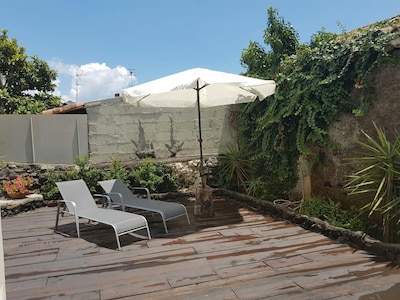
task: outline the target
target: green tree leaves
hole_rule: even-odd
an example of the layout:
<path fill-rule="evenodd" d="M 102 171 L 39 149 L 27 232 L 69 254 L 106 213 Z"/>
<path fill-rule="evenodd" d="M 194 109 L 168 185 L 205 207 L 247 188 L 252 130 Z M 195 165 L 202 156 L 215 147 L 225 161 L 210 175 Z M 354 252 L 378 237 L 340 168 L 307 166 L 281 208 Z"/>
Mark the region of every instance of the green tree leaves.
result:
<path fill-rule="evenodd" d="M 51 94 L 56 87 L 55 82 L 57 76 L 56 72 L 50 69 L 46 62 L 41 60 L 36 56 L 29 57 L 25 52 L 25 48 L 19 46 L 16 39 L 8 39 L 7 30 L 3 30 L 0 39 L 0 73 L 4 82 L 0 82 L 0 114 L 34 114 L 59 105 L 61 100 L 60 97 Z"/>

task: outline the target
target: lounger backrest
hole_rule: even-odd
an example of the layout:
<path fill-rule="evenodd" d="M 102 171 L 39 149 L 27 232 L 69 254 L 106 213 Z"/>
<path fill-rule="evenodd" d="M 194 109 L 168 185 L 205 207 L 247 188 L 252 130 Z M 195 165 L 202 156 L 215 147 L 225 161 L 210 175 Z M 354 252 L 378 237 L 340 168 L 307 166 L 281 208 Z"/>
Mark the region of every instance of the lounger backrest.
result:
<path fill-rule="evenodd" d="M 136 197 L 131 191 L 121 180 L 117 179 L 113 179 L 113 180 L 100 181 L 99 183 L 106 193 L 111 197 L 112 201 L 116 203 L 121 204 L 121 198 L 117 195 L 115 194 L 121 194 L 122 198 L 125 199 L 135 199 Z"/>
<path fill-rule="evenodd" d="M 66 201 L 72 201 L 76 203 L 76 207 L 77 211 L 82 210 L 94 209 L 98 208 L 91 194 L 89 189 L 84 181 L 82 179 L 76 180 L 61 182 L 55 183 L 59 189 L 63 199 Z M 67 202 L 68 211 L 72 211 L 72 207 L 71 204 Z"/>

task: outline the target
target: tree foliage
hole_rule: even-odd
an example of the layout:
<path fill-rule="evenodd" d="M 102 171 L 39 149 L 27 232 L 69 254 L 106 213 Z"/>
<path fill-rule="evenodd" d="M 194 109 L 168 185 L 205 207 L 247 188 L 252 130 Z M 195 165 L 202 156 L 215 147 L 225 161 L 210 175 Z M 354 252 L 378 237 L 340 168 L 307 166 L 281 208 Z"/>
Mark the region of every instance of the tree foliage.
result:
<path fill-rule="evenodd" d="M 243 51 L 241 59 L 241 64 L 247 69 L 246 74 L 248 76 L 264 78 L 265 77 L 271 77 L 277 71 L 282 60 L 286 56 L 292 55 L 296 53 L 296 50 L 299 44 L 298 38 L 298 34 L 291 25 L 290 23 L 286 23 L 283 18 L 278 18 L 278 10 L 269 7 L 268 12 L 268 24 L 267 28 L 264 32 L 264 43 L 270 46 L 271 50 L 267 52 L 258 42 L 251 41 L 249 47 Z"/>
<path fill-rule="evenodd" d="M 275 80 L 277 85 L 276 94 L 263 101 L 247 105 L 242 111 L 243 115 L 241 129 L 242 134 L 257 153 L 258 164 L 269 178 L 273 178 L 283 191 L 293 187 L 297 178 L 297 162 L 300 154 L 311 154 L 313 146 L 322 147 L 332 146 L 328 137 L 328 128 L 343 112 L 352 112 L 357 115 L 362 115 L 366 110 L 373 96 L 369 82 L 371 71 L 379 64 L 386 61 L 389 55 L 384 48 L 393 37 L 392 33 L 379 30 L 385 25 L 381 23 L 374 26 L 339 35 L 322 30 L 313 36 L 309 44 L 299 44 L 297 34 L 291 25 L 278 16 L 277 10 L 270 8 L 268 12 L 268 26 L 264 33 L 264 43 L 272 49 L 268 52 L 256 42 L 251 42 L 248 48 L 243 51 L 241 61 L 246 70 L 244 75 Z M 357 98 L 351 97 L 352 88 L 358 89 Z"/>
<path fill-rule="evenodd" d="M 25 48 L 20 46 L 15 38 L 9 39 L 7 35 L 7 30 L 3 29 L 0 38 L 0 73 L 1 77 L 0 86 L 0 113 L 5 114 L 33 114 L 60 105 L 61 98 L 51 94 L 56 87 L 55 82 L 57 75 L 55 71 L 50 69 L 47 63 L 36 56 L 28 56 L 25 52 Z"/>

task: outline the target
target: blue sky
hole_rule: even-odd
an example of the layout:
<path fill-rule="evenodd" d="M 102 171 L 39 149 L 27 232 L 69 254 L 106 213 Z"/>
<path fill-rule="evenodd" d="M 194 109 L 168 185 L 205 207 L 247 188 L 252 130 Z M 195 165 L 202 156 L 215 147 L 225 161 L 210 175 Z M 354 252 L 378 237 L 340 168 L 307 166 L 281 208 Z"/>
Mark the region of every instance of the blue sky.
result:
<path fill-rule="evenodd" d="M 311 36 L 324 27 L 327 31 L 340 33 L 343 28 L 350 30 L 398 15 L 400 11 L 400 0 L 350 0 L 167 0 L 63 0 L 0 0 L 0 27 L 7 29 L 9 38 L 16 38 L 20 46 L 25 46 L 27 55 L 37 55 L 59 73 L 57 94 L 62 95 L 64 100 L 90 101 L 108 98 L 126 88 L 191 68 L 200 67 L 238 74 L 244 70 L 240 64 L 241 51 L 248 46 L 250 41 L 256 41 L 263 44 L 263 33 L 267 24 L 267 9 L 271 7 L 276 8 L 280 16 L 291 23 L 300 36 L 301 42 L 308 42 Z"/>

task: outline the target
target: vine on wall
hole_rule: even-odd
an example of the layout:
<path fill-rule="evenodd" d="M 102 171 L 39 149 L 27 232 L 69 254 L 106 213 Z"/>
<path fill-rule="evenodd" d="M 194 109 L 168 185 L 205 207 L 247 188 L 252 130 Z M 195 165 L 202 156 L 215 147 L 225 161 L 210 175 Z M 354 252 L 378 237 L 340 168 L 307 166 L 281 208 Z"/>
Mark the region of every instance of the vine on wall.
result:
<path fill-rule="evenodd" d="M 271 51 L 265 51 L 258 43 L 251 42 L 249 48 L 244 50 L 242 57 L 242 65 L 248 68 L 245 75 L 258 75 L 266 79 L 275 79 L 277 86 L 275 95 L 255 104 L 247 105 L 242 111 L 243 115 L 241 131 L 246 143 L 258 150 L 254 159 L 259 160 L 260 172 L 269 177 L 284 190 L 294 186 L 297 180 L 297 161 L 300 154 L 311 155 L 314 147 L 328 147 L 333 146 L 328 136 L 328 130 L 332 123 L 336 121 L 341 114 L 351 112 L 357 116 L 363 115 L 367 110 L 371 101 L 375 100 L 371 84 L 371 72 L 380 64 L 392 62 L 391 55 L 384 49 L 399 32 L 400 18 L 395 18 L 339 35 L 322 30 L 313 36 L 309 44 L 301 44 L 295 39 L 296 35 L 284 33 L 293 32 L 293 27 L 278 16 L 277 11 L 270 8 L 268 12 L 269 25 L 264 35 L 266 44 L 271 47 Z M 288 51 L 269 43 L 271 34 L 275 34 L 274 43 L 278 38 L 285 39 L 289 36 L 291 43 L 297 46 L 290 46 Z M 271 57 L 280 57 L 279 65 L 274 62 Z M 357 93 L 350 94 L 353 89 L 358 89 Z M 253 53 L 257 55 L 251 60 Z M 357 95 L 356 99 L 350 95 Z"/>

